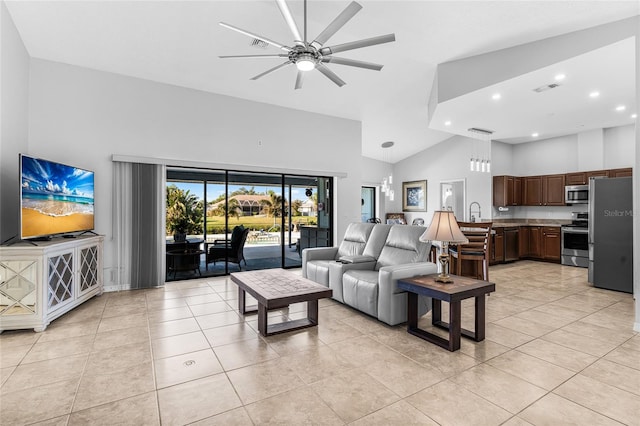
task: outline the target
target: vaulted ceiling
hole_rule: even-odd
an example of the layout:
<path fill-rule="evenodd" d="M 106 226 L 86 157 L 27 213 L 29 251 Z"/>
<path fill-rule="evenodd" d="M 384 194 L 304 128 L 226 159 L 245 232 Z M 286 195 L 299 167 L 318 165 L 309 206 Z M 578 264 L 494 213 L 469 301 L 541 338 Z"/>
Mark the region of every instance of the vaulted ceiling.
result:
<path fill-rule="evenodd" d="M 640 14 L 640 3 L 636 1 L 391 1 L 359 0 L 364 8 L 325 44 L 333 45 L 389 33 L 396 33 L 396 42 L 345 52 L 341 56 L 385 65 L 380 72 L 334 64 L 327 65 L 348 84 L 340 88 L 318 72 L 310 71 L 301 90 L 294 90 L 296 71 L 294 66 L 286 67 L 253 82 L 250 78 L 280 63 L 282 59 L 219 59 L 218 55 L 281 53 L 276 47 L 259 48 L 251 45 L 252 39 L 219 26 L 218 22 L 223 21 L 285 44 L 292 44 L 292 36 L 275 1 L 227 1 L 6 1 L 7 6 L 29 54 L 34 57 L 282 106 L 362 121 L 363 134 L 362 151 L 365 156 L 396 162 L 450 137 L 453 131 L 441 126 L 429 127 L 427 104 L 438 64 L 514 46 L 626 18 Z M 615 93 L 633 93 L 637 71 L 630 69 L 632 49 L 626 46 L 592 52 L 567 64 L 567 77 L 593 87 L 606 97 Z M 503 106 L 510 112 L 491 126 L 509 129 L 507 142 L 525 142 L 533 131 L 551 135 L 576 132 L 575 128 L 564 128 L 556 111 L 534 99 L 512 99 Z M 308 1 L 308 34 L 313 38 L 348 5 L 349 1 Z M 576 107 L 574 114 L 584 114 L 584 121 L 593 125 L 598 119 L 605 126 L 633 123 L 631 116 L 637 107 L 632 99 L 626 101 L 628 109 L 613 120 L 601 112 L 586 112 Z M 483 111 L 486 92 L 478 94 L 451 106 L 450 115 Z M 302 28 L 303 1 L 289 0 L 288 4 L 298 24 Z M 508 83 L 513 87 L 531 89 L 537 80 L 526 79 Z M 390 157 L 379 145 L 390 140 L 396 142 Z M 533 113 L 541 119 L 533 123 L 525 118 Z M 611 75 L 611 70 L 622 70 L 621 75 Z M 564 110 L 572 111 L 570 99 Z"/>

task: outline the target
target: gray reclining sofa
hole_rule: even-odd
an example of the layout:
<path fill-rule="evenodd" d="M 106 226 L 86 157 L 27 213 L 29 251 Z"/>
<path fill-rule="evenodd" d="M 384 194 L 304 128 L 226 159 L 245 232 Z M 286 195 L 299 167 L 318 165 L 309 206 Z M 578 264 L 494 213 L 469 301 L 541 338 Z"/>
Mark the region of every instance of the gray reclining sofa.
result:
<path fill-rule="evenodd" d="M 393 225 L 366 223 L 352 223 L 347 228 L 344 238 L 339 247 L 308 248 L 302 251 L 302 276 L 333 289 L 333 299 L 348 305 L 393 326 L 407 321 L 407 293 L 397 289 L 397 280 L 420 275 L 437 273 L 437 265 L 427 260 L 431 244 L 419 242 L 419 237 L 425 232 L 425 227 L 406 225 Z M 431 309 L 431 299 L 420 296 L 419 314 L 423 315 Z"/>

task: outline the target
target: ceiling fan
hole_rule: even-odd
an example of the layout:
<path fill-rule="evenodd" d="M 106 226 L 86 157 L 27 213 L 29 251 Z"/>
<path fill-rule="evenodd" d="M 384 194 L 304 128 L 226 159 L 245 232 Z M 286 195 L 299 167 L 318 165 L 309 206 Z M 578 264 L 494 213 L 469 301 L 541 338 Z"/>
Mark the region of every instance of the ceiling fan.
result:
<path fill-rule="evenodd" d="M 238 55 L 218 56 L 222 58 L 288 58 L 285 62 L 255 76 L 250 80 L 256 80 L 266 75 L 291 64 L 295 64 L 298 70 L 295 86 L 295 90 L 302 88 L 305 72 L 316 69 L 340 87 L 346 83 L 324 64 L 330 63 L 350 66 L 380 71 L 383 65 L 356 60 L 333 56 L 334 53 L 342 52 L 384 43 L 395 41 L 395 34 L 389 34 L 332 46 L 323 46 L 328 40 L 362 9 L 361 5 L 353 0 L 316 38 L 309 42 L 307 38 L 307 1 L 304 0 L 304 36 L 301 35 L 297 25 L 285 0 L 275 0 L 294 38 L 294 46 L 288 46 L 220 21 L 221 26 L 238 32 L 278 48 L 286 52 L 279 54 L 247 55 Z"/>

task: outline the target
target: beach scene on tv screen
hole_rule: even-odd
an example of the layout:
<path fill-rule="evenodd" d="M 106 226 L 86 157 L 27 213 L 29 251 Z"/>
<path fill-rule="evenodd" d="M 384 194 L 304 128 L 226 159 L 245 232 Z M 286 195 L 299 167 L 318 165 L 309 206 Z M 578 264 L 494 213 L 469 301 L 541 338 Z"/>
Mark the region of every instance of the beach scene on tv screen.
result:
<path fill-rule="evenodd" d="M 58 234 L 86 230 L 92 230 L 94 226 L 94 176 L 93 172 L 45 160 L 22 156 L 21 194 L 22 238 Z"/>

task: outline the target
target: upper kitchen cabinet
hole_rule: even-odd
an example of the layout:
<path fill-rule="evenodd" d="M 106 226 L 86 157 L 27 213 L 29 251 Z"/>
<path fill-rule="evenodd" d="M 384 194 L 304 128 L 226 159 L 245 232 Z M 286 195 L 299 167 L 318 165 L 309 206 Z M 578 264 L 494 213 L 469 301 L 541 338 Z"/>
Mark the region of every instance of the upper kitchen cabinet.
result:
<path fill-rule="evenodd" d="M 565 184 L 568 185 L 583 185 L 588 183 L 587 173 L 585 172 L 575 172 L 573 173 L 567 173 L 565 176 Z"/>
<path fill-rule="evenodd" d="M 565 206 L 565 174 L 558 174 L 556 175 L 551 175 L 543 176 L 543 204 L 547 206 Z"/>
<path fill-rule="evenodd" d="M 493 176 L 493 205 L 497 207 L 502 206 L 515 206 L 522 205 L 522 178 L 511 176 Z"/>
<path fill-rule="evenodd" d="M 532 206 L 539 206 L 543 205 L 543 199 L 542 190 L 543 192 L 542 176 L 530 176 L 523 178 L 523 205 Z"/>
<path fill-rule="evenodd" d="M 628 177 L 632 176 L 632 168 L 620 168 L 618 169 L 603 170 L 599 170 L 584 172 L 577 172 L 569 173 L 565 174 L 565 185 L 580 185 L 589 184 L 589 177 L 609 177 L 613 178 L 618 177 Z"/>
<path fill-rule="evenodd" d="M 622 177 L 631 177 L 632 175 L 632 168 L 621 168 L 619 169 L 613 169 L 609 170 L 609 177 L 613 178 Z"/>
<path fill-rule="evenodd" d="M 565 174 L 556 174 L 558 175 L 532 176 L 523 178 L 524 188 L 523 205 L 532 206 L 565 206 L 564 196 L 565 178 Z"/>
<path fill-rule="evenodd" d="M 586 172 L 587 178 L 587 184 L 590 177 L 609 177 L 609 170 L 595 170 L 597 171 L 592 171 Z"/>

